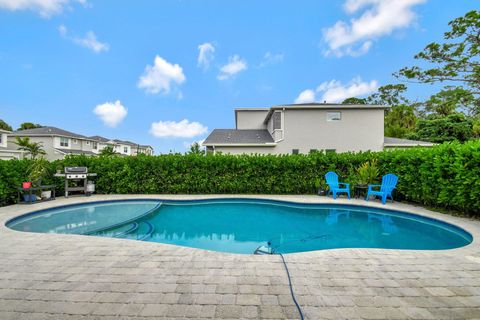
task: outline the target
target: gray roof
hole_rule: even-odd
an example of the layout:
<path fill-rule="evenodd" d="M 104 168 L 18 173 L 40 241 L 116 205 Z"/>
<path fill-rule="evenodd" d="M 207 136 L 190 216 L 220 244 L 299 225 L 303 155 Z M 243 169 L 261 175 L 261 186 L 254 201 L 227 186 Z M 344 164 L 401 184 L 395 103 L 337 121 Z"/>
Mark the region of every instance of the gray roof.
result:
<path fill-rule="evenodd" d="M 263 129 L 257 130 L 248 130 L 226 129 L 214 129 L 210 134 L 203 143 L 203 145 L 209 145 L 232 144 L 252 144 L 256 145 L 273 144 L 274 140 L 268 131 Z"/>
<path fill-rule="evenodd" d="M 114 141 L 121 144 L 129 145 L 134 146 L 138 146 L 139 144 L 129 141 L 116 139 L 114 140 L 112 141 Z"/>
<path fill-rule="evenodd" d="M 93 136 L 89 137 L 90 139 L 99 141 L 100 142 L 107 142 L 111 140 L 104 137 L 96 135 L 97 136 Z"/>
<path fill-rule="evenodd" d="M 13 133 L 11 131 L 0 129 L 0 132 L 3 133 L 10 133 L 8 134 Z"/>
<path fill-rule="evenodd" d="M 86 136 L 67 131 L 56 127 L 50 126 L 45 126 L 45 127 L 30 129 L 22 130 L 18 130 L 12 133 L 11 136 L 61 136 L 68 137 L 85 139 L 87 138 Z"/>
<path fill-rule="evenodd" d="M 431 146 L 435 145 L 435 143 L 423 141 L 405 139 L 388 137 L 384 137 L 384 146 L 400 146 L 398 147 L 405 146 Z"/>
<path fill-rule="evenodd" d="M 55 148 L 55 150 L 57 150 L 63 153 L 68 154 L 80 154 L 91 155 L 95 155 L 97 154 L 91 151 L 88 151 L 72 149 L 65 149 Z"/>

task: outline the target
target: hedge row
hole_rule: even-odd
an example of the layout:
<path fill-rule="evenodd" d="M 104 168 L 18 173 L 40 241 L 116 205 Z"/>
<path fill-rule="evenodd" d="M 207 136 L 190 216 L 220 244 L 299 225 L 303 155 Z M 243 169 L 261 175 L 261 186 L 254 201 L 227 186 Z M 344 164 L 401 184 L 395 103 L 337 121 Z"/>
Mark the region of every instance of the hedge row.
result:
<path fill-rule="evenodd" d="M 448 208 L 480 215 L 480 140 L 463 144 L 457 143 L 449 143 L 430 148 L 418 148 L 377 152 L 330 154 L 317 153 L 308 155 L 261 156 L 239 156 L 221 155 L 209 156 L 176 154 L 155 156 L 121 157 L 94 157 L 76 156 L 50 163 L 50 174 L 65 166 L 88 166 L 90 171 L 98 173 L 96 180 L 97 193 L 137 194 L 315 194 L 315 179 L 324 175 L 328 171 L 336 171 L 343 181 L 355 182 L 355 169 L 365 161 L 377 158 L 381 174 L 391 172 L 400 176 L 396 197 L 430 206 Z M 0 205 L 8 205 L 15 201 L 16 193 L 15 188 L 25 180 L 30 160 L 0 161 Z M 59 192 L 63 192 L 63 179 L 49 177 L 44 179 L 44 183 L 57 183 Z"/>

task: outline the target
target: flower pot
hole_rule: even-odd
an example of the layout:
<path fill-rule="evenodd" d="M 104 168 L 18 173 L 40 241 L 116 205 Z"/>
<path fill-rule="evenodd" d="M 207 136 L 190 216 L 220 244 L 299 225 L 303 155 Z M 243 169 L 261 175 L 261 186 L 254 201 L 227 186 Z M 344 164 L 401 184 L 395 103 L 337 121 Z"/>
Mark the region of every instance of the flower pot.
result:
<path fill-rule="evenodd" d="M 22 184 L 22 188 L 25 189 L 29 189 L 31 187 L 32 183 L 33 182 L 23 182 Z"/>
<path fill-rule="evenodd" d="M 50 199 L 51 197 L 51 190 L 45 190 L 47 191 L 42 191 L 41 194 L 41 198 L 44 199 Z"/>
<path fill-rule="evenodd" d="M 32 202 L 36 201 L 37 198 L 36 195 L 32 194 L 33 195 L 25 194 L 23 196 L 25 202 Z"/>

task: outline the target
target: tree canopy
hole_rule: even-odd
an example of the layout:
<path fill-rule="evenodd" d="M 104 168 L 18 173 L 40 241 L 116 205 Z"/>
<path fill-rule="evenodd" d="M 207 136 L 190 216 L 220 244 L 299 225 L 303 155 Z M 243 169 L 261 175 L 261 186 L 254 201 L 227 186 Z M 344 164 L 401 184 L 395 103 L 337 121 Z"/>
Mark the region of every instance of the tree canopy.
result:
<path fill-rule="evenodd" d="M 11 126 L 7 123 L 4 120 L 0 119 L 0 129 L 6 130 L 9 131 L 13 131 Z"/>
<path fill-rule="evenodd" d="M 25 122 L 20 125 L 20 127 L 16 130 L 24 130 L 31 129 L 40 128 L 43 126 L 39 124 L 35 124 L 30 122 Z"/>

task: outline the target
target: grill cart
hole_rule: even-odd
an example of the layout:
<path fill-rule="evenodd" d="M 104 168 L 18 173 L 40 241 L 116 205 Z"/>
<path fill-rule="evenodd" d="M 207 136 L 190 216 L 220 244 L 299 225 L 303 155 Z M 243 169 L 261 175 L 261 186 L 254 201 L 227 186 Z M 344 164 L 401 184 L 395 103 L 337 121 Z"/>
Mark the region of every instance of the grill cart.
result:
<path fill-rule="evenodd" d="M 88 173 L 88 167 L 64 167 L 64 173 L 58 173 L 54 175 L 57 177 L 63 177 L 65 180 L 65 197 L 69 197 L 69 192 L 74 191 L 81 191 L 87 196 L 91 195 L 95 190 L 93 183 L 87 179 L 98 175 L 95 173 Z"/>

